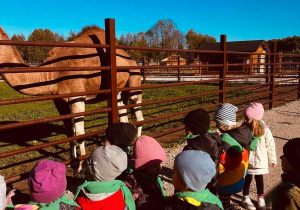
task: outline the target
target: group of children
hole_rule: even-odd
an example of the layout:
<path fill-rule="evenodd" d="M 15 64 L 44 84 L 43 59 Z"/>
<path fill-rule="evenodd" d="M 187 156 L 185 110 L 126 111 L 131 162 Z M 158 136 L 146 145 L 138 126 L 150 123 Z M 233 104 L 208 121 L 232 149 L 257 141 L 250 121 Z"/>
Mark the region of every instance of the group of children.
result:
<path fill-rule="evenodd" d="M 175 190 L 173 196 L 167 196 L 164 189 L 159 175 L 166 157 L 165 151 L 154 138 L 147 136 L 141 136 L 135 140 L 136 132 L 135 127 L 128 123 L 114 123 L 106 129 L 106 144 L 94 150 L 86 162 L 86 179 L 83 184 L 78 187 L 73 200 L 64 195 L 67 185 L 65 173 L 66 169 L 63 164 L 49 160 L 43 160 L 34 167 L 29 174 L 28 184 L 32 201 L 28 204 L 12 205 L 11 198 L 13 191 L 7 194 L 4 179 L 0 176 L 0 209 L 20 209 L 24 210 L 43 209 L 55 210 L 72 209 L 76 210 L 101 209 L 156 209 L 176 210 L 219 209 L 234 209 L 230 202 L 233 194 L 243 191 L 242 205 L 247 209 L 256 209 L 249 197 L 249 189 L 251 181 L 254 175 L 256 181 L 258 200 L 257 199 L 258 209 L 265 209 L 263 174 L 268 173 L 269 163 L 271 167 L 275 167 L 277 162 L 274 139 L 268 126 L 262 120 L 264 112 L 262 104 L 258 103 L 250 104 L 244 111 L 245 121 L 241 126 L 237 126 L 236 115 L 238 108 L 231 104 L 226 103 L 221 105 L 213 117 L 219 132 L 210 132 L 210 115 L 203 109 L 194 110 L 187 114 L 184 121 L 187 137 L 187 143 L 182 152 L 175 157 L 172 180 Z M 300 209 L 300 139 L 292 139 L 286 143 L 283 149 L 282 166 L 284 174 L 282 176 L 283 183 L 276 188 L 273 194 L 273 209 Z M 133 151 L 129 150 L 132 142 L 133 146 Z"/>

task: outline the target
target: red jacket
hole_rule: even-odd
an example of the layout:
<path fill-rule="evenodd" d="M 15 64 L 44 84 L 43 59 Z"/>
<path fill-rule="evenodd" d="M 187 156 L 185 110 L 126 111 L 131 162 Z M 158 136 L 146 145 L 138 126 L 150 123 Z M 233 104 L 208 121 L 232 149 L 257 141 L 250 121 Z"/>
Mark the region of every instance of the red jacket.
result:
<path fill-rule="evenodd" d="M 77 202 L 81 207 L 81 210 L 112 210 L 110 209 L 119 210 L 124 210 L 125 206 L 126 207 L 123 196 L 121 190 L 118 190 L 117 192 L 110 196 L 105 198 L 105 199 L 94 201 L 91 200 L 85 196 L 80 195 L 77 199 Z M 77 207 L 78 210 L 80 210 L 80 208 Z"/>

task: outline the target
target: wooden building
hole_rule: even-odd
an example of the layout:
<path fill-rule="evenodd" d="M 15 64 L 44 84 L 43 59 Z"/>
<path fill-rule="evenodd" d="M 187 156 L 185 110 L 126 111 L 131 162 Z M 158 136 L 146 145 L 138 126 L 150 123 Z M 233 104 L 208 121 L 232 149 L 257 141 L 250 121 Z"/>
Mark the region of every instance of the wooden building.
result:
<path fill-rule="evenodd" d="M 269 48 L 267 44 L 264 40 L 254 40 L 252 41 L 241 41 L 227 42 L 227 51 L 241 52 L 262 53 L 268 53 L 270 52 Z M 249 64 L 266 63 L 266 55 L 240 54 L 233 54 L 227 53 L 227 64 Z M 244 66 L 229 66 L 227 69 L 228 73 L 237 74 L 246 74 L 261 73 L 265 72 L 266 66 L 264 65 L 248 65 Z M 220 54 L 205 53 L 196 55 L 195 64 L 205 65 L 208 64 L 220 64 L 222 59 L 220 58 Z M 220 51 L 220 42 L 215 43 L 206 43 L 199 48 L 198 50 Z M 200 70 L 201 73 L 212 73 L 217 70 L 216 67 L 201 67 Z"/>
<path fill-rule="evenodd" d="M 186 65 L 186 59 L 185 59 L 178 55 L 174 54 L 170 55 L 172 56 L 169 56 L 166 58 L 162 60 L 161 61 L 162 64 L 165 65 L 163 64 L 168 65 L 178 65 L 178 59 L 180 62 L 179 66 L 180 65 Z"/>

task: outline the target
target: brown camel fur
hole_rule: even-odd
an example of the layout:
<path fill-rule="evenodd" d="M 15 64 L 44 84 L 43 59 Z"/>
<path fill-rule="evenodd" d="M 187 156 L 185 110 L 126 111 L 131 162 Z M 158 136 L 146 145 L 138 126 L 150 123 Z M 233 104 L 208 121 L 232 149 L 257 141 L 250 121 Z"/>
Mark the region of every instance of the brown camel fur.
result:
<path fill-rule="evenodd" d="M 107 89 L 104 79 L 101 83 L 102 76 L 106 75 L 105 71 L 68 71 L 46 72 L 10 73 L 5 73 L 1 75 L 9 85 L 16 90 L 22 93 L 30 95 L 51 95 L 99 90 L 101 88 Z M 41 67 L 82 67 L 105 66 L 105 55 L 106 49 L 102 48 L 78 48 L 56 47 L 51 50 L 48 57 Z M 54 100 L 57 109 L 61 115 L 65 114 L 85 112 L 85 100 L 96 99 L 96 95 L 88 95 Z M 84 27 L 72 43 L 105 44 L 105 31 L 96 26 Z M 26 66 L 23 60 L 14 46 L 6 45 L 0 45 L 0 67 Z M 120 89 L 128 83 L 128 87 L 136 87 L 141 86 L 141 81 L 140 70 L 129 70 L 117 72 L 117 84 Z M 83 116 L 74 119 L 64 120 L 64 124 L 66 129 L 66 134 L 68 137 L 85 134 Z M 117 66 L 135 66 L 137 65 L 124 50 L 117 49 Z M 134 103 L 142 103 L 142 98 L 141 91 L 137 90 L 129 93 L 129 99 Z M 120 122 L 128 122 L 127 110 L 119 110 Z M 140 107 L 135 107 L 135 113 L 137 121 L 142 121 L 143 117 Z M 0 40 L 9 40 L 9 38 L 0 26 Z M 76 157 L 76 150 L 75 143 L 71 141 L 71 157 Z M 85 154 L 84 141 L 79 142 L 81 156 Z M 118 106 L 124 106 L 124 103 L 121 99 L 121 93 L 118 93 Z M 141 136 L 141 125 L 138 129 L 138 136 Z M 79 169 L 81 171 L 81 163 Z"/>

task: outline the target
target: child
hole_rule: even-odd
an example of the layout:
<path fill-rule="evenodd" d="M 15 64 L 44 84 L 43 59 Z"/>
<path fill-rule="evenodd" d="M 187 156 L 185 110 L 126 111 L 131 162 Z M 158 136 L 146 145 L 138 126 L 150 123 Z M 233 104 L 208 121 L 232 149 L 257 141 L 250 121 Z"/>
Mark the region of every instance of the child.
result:
<path fill-rule="evenodd" d="M 268 163 L 271 162 L 271 167 L 275 167 L 277 163 L 276 153 L 275 148 L 275 143 L 271 132 L 269 128 L 262 120 L 264 112 L 263 104 L 259 103 L 252 103 L 244 110 L 245 120 L 244 125 L 250 128 L 252 135 L 252 141 L 249 147 L 249 163 L 248 174 L 247 174 L 243 191 L 243 196 L 242 205 L 249 209 L 255 209 L 255 208 L 249 197 L 249 189 L 253 174 L 256 182 L 257 192 L 257 199 L 258 209 L 266 209 L 264 197 L 264 191 L 263 174 L 269 173 L 268 167 Z"/>
<path fill-rule="evenodd" d="M 6 194 L 7 188 L 6 183 L 3 176 L 0 175 L 0 210 L 4 210 L 5 209 L 9 210 L 10 209 L 14 209 L 14 205 L 12 203 L 11 197 L 15 195 L 14 193 L 15 189 L 11 190 L 8 194 L 7 196 Z"/>
<path fill-rule="evenodd" d="M 214 194 L 216 194 L 217 188 L 217 184 L 219 169 L 220 156 L 222 152 L 222 141 L 218 133 L 211 133 L 209 129 L 210 129 L 210 117 L 208 113 L 203 109 L 199 108 L 188 113 L 184 119 L 185 130 L 187 137 L 187 144 L 183 150 L 200 150 L 208 153 L 212 159 L 215 163 L 217 172 L 215 177 L 212 180 L 206 187 Z"/>
<path fill-rule="evenodd" d="M 140 136 L 136 141 L 133 148 L 132 161 L 132 169 L 123 180 L 126 184 L 130 190 L 135 201 L 137 209 L 164 209 L 164 203 L 166 196 L 160 179 L 158 176 L 162 169 L 162 164 L 165 160 L 165 151 L 156 140 L 148 136 Z"/>
<path fill-rule="evenodd" d="M 236 113 L 238 110 L 237 106 L 227 103 L 226 103 L 221 105 L 219 109 L 214 113 L 213 119 L 216 123 L 217 127 L 221 133 L 221 138 L 223 142 L 223 154 L 221 155 L 220 168 L 218 183 L 218 194 L 221 201 L 225 210 L 234 208 L 230 205 L 231 195 L 242 191 L 244 184 L 248 166 L 248 152 L 243 148 L 248 146 L 252 140 L 250 130 L 246 127 L 237 127 L 236 122 Z"/>
<path fill-rule="evenodd" d="M 123 182 L 114 179 L 118 176 L 127 168 L 127 156 L 125 152 L 120 148 L 114 145 L 109 145 L 100 147 L 93 151 L 90 157 L 87 161 L 88 162 L 87 173 L 87 180 L 80 186 L 78 188 L 74 198 L 78 203 L 81 207 L 82 210 L 101 210 L 109 209 L 122 210 L 126 208 L 130 210 L 134 210 L 135 206 L 134 201 L 130 192 Z"/>
<path fill-rule="evenodd" d="M 282 183 L 273 191 L 272 196 L 272 208 L 275 210 L 279 210 L 283 209 L 288 210 L 300 209 L 300 163 L 299 165 L 300 159 L 300 138 L 290 139 L 284 146 L 283 151 L 284 154 L 280 157 L 282 162 L 282 169 L 284 173 L 282 175 Z"/>
<path fill-rule="evenodd" d="M 106 139 L 105 145 L 115 145 L 123 149 L 123 151 L 129 154 L 130 150 L 130 146 L 134 140 L 136 136 L 137 132 L 137 130 L 133 125 L 129 123 L 124 123 L 120 122 L 118 123 L 114 123 L 106 128 L 106 135 L 107 141 Z"/>
<path fill-rule="evenodd" d="M 67 182 L 65 174 L 66 173 L 66 169 L 65 165 L 61 163 L 48 160 L 43 160 L 35 166 L 29 173 L 28 183 L 32 200 L 29 204 L 38 205 L 40 209 L 68 209 L 72 210 L 72 209 L 76 210 L 78 205 L 74 201 L 69 199 L 68 197 L 64 195 L 65 189 L 66 191 Z"/>
<path fill-rule="evenodd" d="M 216 174 L 215 164 L 210 157 L 206 152 L 193 150 L 183 151 L 183 152 L 176 156 L 173 171 L 173 184 L 177 192 L 170 198 L 168 198 L 168 204 L 166 209 L 170 210 L 181 209 L 214 209 L 218 210 L 223 209 L 222 204 L 219 199 L 208 190 L 206 186 Z"/>

